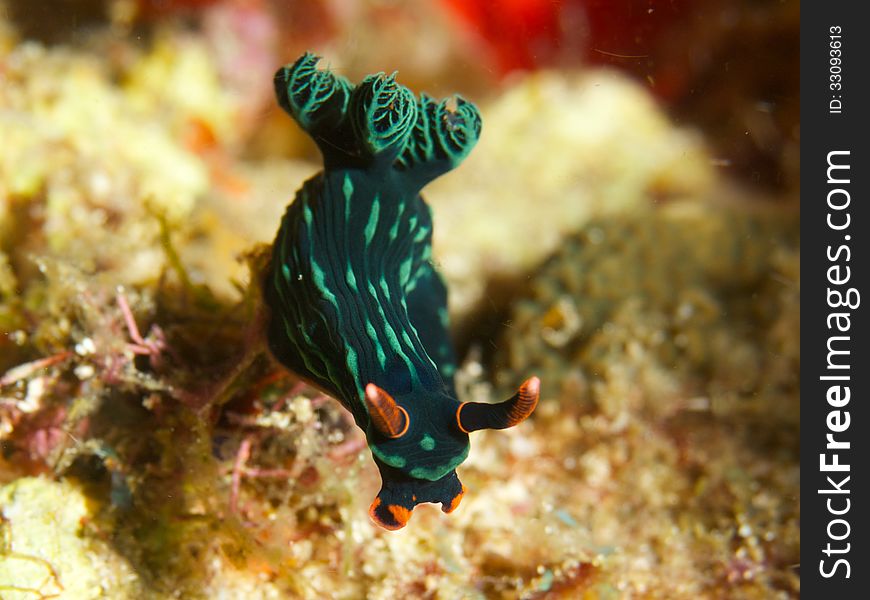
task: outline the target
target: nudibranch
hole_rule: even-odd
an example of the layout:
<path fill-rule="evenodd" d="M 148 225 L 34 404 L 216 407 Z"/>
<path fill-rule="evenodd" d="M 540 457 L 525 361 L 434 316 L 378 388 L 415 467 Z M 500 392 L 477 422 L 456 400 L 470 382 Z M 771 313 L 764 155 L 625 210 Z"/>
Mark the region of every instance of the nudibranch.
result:
<path fill-rule="evenodd" d="M 458 96 L 438 103 L 424 93 L 418 99 L 392 75 L 372 74 L 357 85 L 317 65 L 319 58 L 309 53 L 277 71 L 274 82 L 279 105 L 315 140 L 323 156 L 324 169 L 303 184 L 283 216 L 264 281 L 264 296 L 270 312 L 267 335 L 271 352 L 287 368 L 340 401 L 363 431 L 382 478 L 382 488 L 370 508 L 371 519 L 388 530 L 403 528 L 418 503 L 440 503 L 444 513 L 456 509 L 465 490 L 454 469 L 468 457 L 470 431 L 512 427 L 530 416 L 538 401 L 540 382 L 535 376 L 527 380 L 512 398 L 496 404 L 457 401 L 454 379 L 456 360 L 449 336 L 446 286 L 431 262 L 432 217 L 419 192 L 425 184 L 457 166 L 475 145 L 482 127 L 476 106 Z"/>

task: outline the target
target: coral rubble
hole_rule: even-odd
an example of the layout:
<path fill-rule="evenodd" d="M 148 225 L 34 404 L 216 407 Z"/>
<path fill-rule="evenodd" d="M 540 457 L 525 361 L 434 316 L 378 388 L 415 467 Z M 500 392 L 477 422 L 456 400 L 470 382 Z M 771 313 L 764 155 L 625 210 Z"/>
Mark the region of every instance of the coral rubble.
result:
<path fill-rule="evenodd" d="M 379 483 L 362 437 L 340 405 L 278 368 L 263 353 L 260 279 L 269 241 L 290 194 L 317 168 L 262 108 L 262 89 L 244 91 L 269 57 L 267 33 L 277 28 L 261 2 L 245 3 L 263 43 L 241 57 L 211 50 L 223 38 L 193 18 L 154 17 L 146 24 L 111 21 L 127 0 L 87 3 L 113 9 L 88 29 L 38 42 L 24 36 L 39 20 L 11 21 L 27 3 L 0 1 L 0 575 L 2 598 L 503 598 L 799 598 L 798 395 L 800 282 L 797 202 L 782 210 L 767 198 L 722 203 L 735 189 L 721 178 L 700 134 L 671 124 L 644 89 L 604 70 L 541 72 L 511 83 L 502 94 L 478 99 L 487 129 L 462 172 L 433 186 L 428 196 L 435 216 L 435 264 L 446 274 L 467 355 L 457 374 L 459 399 L 487 401 L 534 369 L 544 382 L 536 415 L 508 432 L 481 432 L 459 474 L 470 493 L 450 519 L 424 504 L 406 529 L 391 533 L 373 527 L 365 511 Z M 366 48 L 366 72 L 392 68 L 377 57 L 404 53 L 398 45 Z M 400 2 L 393 11 L 366 4 L 366 13 L 402 28 Z M 172 2 L 208 13 L 232 2 Z M 428 69 L 429 77 L 454 71 L 446 62 Z M 351 50 L 357 42 L 347 37 L 333 46 Z"/>

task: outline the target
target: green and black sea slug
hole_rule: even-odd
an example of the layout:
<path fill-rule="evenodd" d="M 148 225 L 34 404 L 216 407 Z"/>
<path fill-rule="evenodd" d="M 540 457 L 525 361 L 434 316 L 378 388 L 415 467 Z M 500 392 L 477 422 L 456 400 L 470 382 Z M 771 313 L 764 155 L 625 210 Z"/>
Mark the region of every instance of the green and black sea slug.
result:
<path fill-rule="evenodd" d="M 276 72 L 275 87 L 279 103 L 316 142 L 323 156 L 324 170 L 305 182 L 283 217 L 265 279 L 265 298 L 270 310 L 268 337 L 270 349 L 282 364 L 344 404 L 364 433 L 382 478 L 382 489 L 370 507 L 371 518 L 385 529 L 403 528 L 417 503 L 441 503 L 444 513 L 456 509 L 465 490 L 454 469 L 468 456 L 470 431 L 512 427 L 529 416 L 538 402 L 540 381 L 532 376 L 511 399 L 497 404 L 459 402 L 454 386 L 455 358 L 448 331 L 447 289 L 431 261 L 432 217 L 419 192 L 427 183 L 457 166 L 476 144 L 482 124 L 476 107 L 458 96 L 438 103 L 424 94 L 417 98 L 390 74 L 369 75 L 357 86 L 327 70 L 317 68 L 318 57 L 307 54 Z"/>

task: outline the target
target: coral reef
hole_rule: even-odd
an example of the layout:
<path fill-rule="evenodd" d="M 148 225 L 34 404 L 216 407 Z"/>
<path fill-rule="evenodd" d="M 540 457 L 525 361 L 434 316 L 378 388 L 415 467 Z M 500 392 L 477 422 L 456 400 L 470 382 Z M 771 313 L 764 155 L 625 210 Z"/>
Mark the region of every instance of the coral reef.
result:
<path fill-rule="evenodd" d="M 205 17 L 149 15 L 146 23 L 121 19 L 128 0 L 82 3 L 111 9 L 78 30 L 58 11 L 46 27 L 47 47 L 35 40 L 39 11 L 21 18 L 26 2 L 0 0 L 0 454 L 0 594 L 5 598 L 59 597 L 232 598 L 793 598 L 800 597 L 798 471 L 799 256 L 795 214 L 757 208 L 781 198 L 740 196 L 743 202 L 721 203 L 736 194 L 704 146 L 725 143 L 670 124 L 644 89 L 605 71 L 547 72 L 507 82 L 503 94 L 474 96 L 488 128 L 461 171 L 426 188 L 435 219 L 435 264 L 448 278 L 467 353 L 455 376 L 459 400 L 489 401 L 533 365 L 544 378 L 535 416 L 506 432 L 481 431 L 459 473 L 467 490 L 461 509 L 447 517 L 431 505 L 416 507 L 413 526 L 391 533 L 372 525 L 366 510 L 380 483 L 363 435 L 341 405 L 285 372 L 261 353 L 258 286 L 269 252 L 254 245 L 271 239 L 289 193 L 317 170 L 308 147 L 263 106 L 272 78 L 247 90 L 268 63 L 275 30 L 284 44 L 296 30 L 245 3 L 180 0 L 171 7 L 208 6 Z M 348 65 L 352 75 L 431 61 L 430 69 L 403 70 L 402 80 L 433 92 L 462 89 L 480 73 L 431 41 L 446 35 L 437 21 L 417 37 L 398 3 L 368 3 L 341 15 L 340 33 L 361 13 L 367 31 L 330 40 L 335 66 Z M 392 44 L 371 44 L 382 22 L 405 33 Z M 229 26 L 225 18 L 236 8 L 247 16 Z"/>
<path fill-rule="evenodd" d="M 547 379 L 562 380 L 564 389 L 583 384 L 584 401 L 613 417 L 623 412 L 661 417 L 687 407 L 668 403 L 687 397 L 706 402 L 715 414 L 742 405 L 747 409 L 774 412 L 786 420 L 797 415 L 771 403 L 776 397 L 787 403 L 796 398 L 799 360 L 799 281 L 798 220 L 792 211 L 748 209 L 744 207 L 685 204 L 591 220 L 578 234 L 568 237 L 528 284 L 528 297 L 518 299 L 493 361 L 504 367 L 503 379 L 509 381 L 516 366 L 532 364 Z"/>
<path fill-rule="evenodd" d="M 112 72 L 109 66 L 89 54 L 47 50 L 35 44 L 23 44 L 2 57 L 4 84 L 0 93 L 0 123 L 5 137 L 0 154 L 0 228 L 2 246 L 24 289 L 35 268 L 26 258 L 35 249 L 46 261 L 73 256 L 66 266 L 92 274 L 118 285 L 134 285 L 157 280 L 165 263 L 160 245 L 161 221 L 177 226 L 190 215 L 196 199 L 209 188 L 210 159 L 184 143 L 192 129 L 208 129 L 221 139 L 235 110 L 233 102 L 215 87 L 217 82 L 201 46 L 180 40 L 159 43 L 153 53 L 139 57 L 122 73 Z M 152 77 L 169 82 L 177 94 L 156 95 Z M 118 76 L 126 80 L 122 89 L 111 81 Z"/>
<path fill-rule="evenodd" d="M 477 151 L 469 157 L 464 167 L 470 176 L 458 180 L 447 178 L 432 183 L 427 196 L 439 218 L 435 234 L 435 258 L 450 285 L 451 313 L 464 317 L 485 297 L 487 281 L 509 278 L 538 264 L 556 248 L 563 236 L 578 229 L 593 216 L 647 207 L 654 203 L 704 197 L 712 193 L 716 175 L 702 141 L 691 131 L 674 128 L 649 96 L 640 87 L 610 71 L 592 70 L 577 75 L 543 72 L 525 77 L 481 110 L 484 121 L 492 124 L 482 136 Z M 529 208 L 534 206 L 534 218 L 529 218 Z"/>
<path fill-rule="evenodd" d="M 23 478 L 0 488 L 0 511 L 2 538 L 0 553 L 0 595 L 7 600 L 56 597 L 73 598 L 85 600 L 110 597 L 120 599 L 141 597 L 142 589 L 137 575 L 128 562 L 111 548 L 110 544 L 91 532 L 89 499 L 78 486 L 68 482 L 57 483 L 41 478 Z"/>
<path fill-rule="evenodd" d="M 535 489 L 554 489 L 577 473 L 580 487 L 555 502 L 590 530 L 590 539 L 605 539 L 618 549 L 602 560 L 605 581 L 616 581 L 657 597 L 719 597 L 717 590 L 732 588 L 728 595 L 750 598 L 795 595 L 799 589 L 794 565 L 799 563 L 799 509 L 791 500 L 799 495 L 800 299 L 799 222 L 794 211 L 694 203 L 598 218 L 564 241 L 560 249 L 531 277 L 526 298 L 517 300 L 491 361 L 503 386 L 516 382 L 515 364 L 532 365 L 546 382 L 560 382 L 545 390 L 535 427 L 550 432 L 535 455 L 552 457 L 559 465 L 543 471 L 552 483 L 539 483 Z M 707 577 L 684 577 L 685 569 Z M 623 550 L 643 539 L 636 552 Z M 664 583 L 670 570 L 675 569 L 672 583 Z M 653 564 L 659 575 L 648 579 Z M 679 515 L 672 523 L 663 513 Z"/>

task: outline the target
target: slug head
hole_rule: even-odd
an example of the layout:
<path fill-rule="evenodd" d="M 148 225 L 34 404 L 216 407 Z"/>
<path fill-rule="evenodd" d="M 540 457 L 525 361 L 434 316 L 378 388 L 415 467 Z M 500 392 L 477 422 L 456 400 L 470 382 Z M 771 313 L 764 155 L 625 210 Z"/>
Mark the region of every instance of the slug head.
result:
<path fill-rule="evenodd" d="M 373 384 L 366 386 L 365 401 L 370 417 L 369 427 L 366 432 L 368 443 L 382 475 L 382 488 L 370 509 L 370 516 L 379 526 L 392 530 L 404 527 L 417 503 L 440 503 L 444 512 L 452 512 L 459 504 L 465 490 L 454 469 L 467 458 L 470 449 L 468 432 L 486 428 L 503 429 L 517 424 L 529 416 L 537 404 L 540 382 L 534 377 L 525 382 L 512 398 L 497 404 L 461 403 L 444 393 L 414 392 L 395 399 L 386 391 Z"/>

